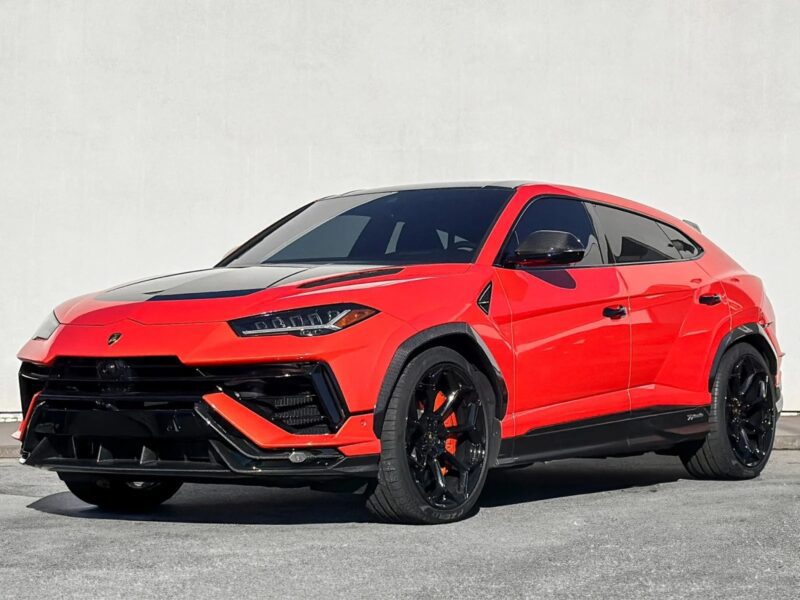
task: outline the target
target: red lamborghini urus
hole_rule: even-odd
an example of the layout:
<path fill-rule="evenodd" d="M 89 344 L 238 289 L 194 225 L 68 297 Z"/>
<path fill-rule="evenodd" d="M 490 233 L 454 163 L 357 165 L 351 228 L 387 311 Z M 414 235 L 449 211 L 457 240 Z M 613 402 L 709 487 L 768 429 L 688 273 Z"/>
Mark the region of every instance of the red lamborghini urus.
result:
<path fill-rule="evenodd" d="M 146 510 L 166 501 L 185 482 L 233 482 L 364 491 L 369 509 L 381 520 L 410 523 L 438 523 L 461 519 L 474 509 L 489 470 L 566 457 L 624 456 L 650 451 L 678 455 L 695 478 L 747 479 L 758 475 L 769 458 L 781 405 L 779 350 L 772 308 L 761 284 L 692 225 L 641 204 L 589 190 L 538 183 L 489 183 L 408 187 L 352 192 L 311 202 L 250 239 L 213 268 L 144 280 L 80 297 L 58 306 L 21 351 L 22 463 L 55 471 L 78 498 L 109 510 Z"/>

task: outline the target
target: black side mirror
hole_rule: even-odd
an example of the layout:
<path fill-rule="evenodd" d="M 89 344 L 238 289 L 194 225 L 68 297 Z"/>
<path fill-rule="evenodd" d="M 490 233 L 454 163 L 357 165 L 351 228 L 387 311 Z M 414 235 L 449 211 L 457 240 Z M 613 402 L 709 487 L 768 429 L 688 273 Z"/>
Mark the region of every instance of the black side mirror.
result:
<path fill-rule="evenodd" d="M 578 262 L 584 257 L 585 251 L 584 247 L 574 234 L 568 232 L 547 230 L 540 230 L 532 233 L 522 242 L 507 262 L 514 266 L 532 266 L 563 265 Z"/>

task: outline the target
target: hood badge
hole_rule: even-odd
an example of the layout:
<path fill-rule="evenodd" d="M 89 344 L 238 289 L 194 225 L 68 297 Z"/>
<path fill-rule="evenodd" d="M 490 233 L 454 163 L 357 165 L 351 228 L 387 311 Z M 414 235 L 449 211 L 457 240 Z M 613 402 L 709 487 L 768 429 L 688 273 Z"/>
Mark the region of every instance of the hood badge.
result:
<path fill-rule="evenodd" d="M 122 335 L 121 333 L 112 333 L 109 337 L 106 343 L 110 346 L 114 345 L 116 343 L 121 339 Z"/>

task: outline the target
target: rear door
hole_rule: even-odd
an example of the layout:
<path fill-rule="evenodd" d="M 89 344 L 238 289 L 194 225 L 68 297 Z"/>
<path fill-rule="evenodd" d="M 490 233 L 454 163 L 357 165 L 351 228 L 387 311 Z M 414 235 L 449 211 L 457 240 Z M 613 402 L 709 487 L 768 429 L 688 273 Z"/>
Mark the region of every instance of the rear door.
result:
<path fill-rule="evenodd" d="M 626 284 L 630 298 L 630 322 L 632 338 L 632 354 L 630 382 L 631 409 L 635 416 L 641 413 L 667 411 L 677 406 L 691 406 L 708 403 L 707 390 L 698 390 L 696 384 L 698 370 L 702 370 L 708 346 L 720 320 L 728 314 L 727 302 L 721 284 L 712 280 L 694 259 L 702 252 L 695 243 L 673 227 L 640 214 L 604 205 L 594 205 L 593 209 L 608 244 L 608 253 Z"/>
<path fill-rule="evenodd" d="M 628 307 L 627 291 L 617 268 L 607 264 L 594 224 L 585 204 L 581 200 L 558 197 L 541 197 L 534 200 L 523 210 L 506 243 L 500 259 L 511 254 L 528 235 L 537 230 L 565 231 L 574 234 L 586 248 L 585 257 L 578 263 L 566 266 L 498 268 L 498 276 L 509 301 L 512 314 L 512 330 L 516 356 L 515 435 L 523 435 L 534 429 L 573 422 L 616 413 L 627 413 L 629 406 L 627 391 L 630 361 L 630 327 L 625 317 Z"/>

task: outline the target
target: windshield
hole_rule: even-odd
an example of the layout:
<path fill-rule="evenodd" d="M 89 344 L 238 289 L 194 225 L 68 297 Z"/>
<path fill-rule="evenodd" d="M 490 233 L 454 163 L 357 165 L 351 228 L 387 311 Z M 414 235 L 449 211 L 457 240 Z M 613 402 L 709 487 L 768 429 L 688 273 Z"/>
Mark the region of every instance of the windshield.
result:
<path fill-rule="evenodd" d="M 424 264 L 431 263 L 464 263 L 473 261 L 497 216 L 514 191 L 506 188 L 441 188 L 347 195 L 325 199 L 311 204 L 275 227 L 269 229 L 246 248 L 235 253 L 223 266 L 247 266 L 263 264 L 292 263 Z"/>

